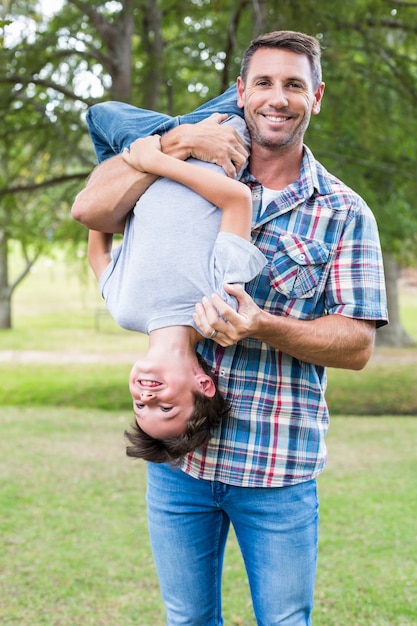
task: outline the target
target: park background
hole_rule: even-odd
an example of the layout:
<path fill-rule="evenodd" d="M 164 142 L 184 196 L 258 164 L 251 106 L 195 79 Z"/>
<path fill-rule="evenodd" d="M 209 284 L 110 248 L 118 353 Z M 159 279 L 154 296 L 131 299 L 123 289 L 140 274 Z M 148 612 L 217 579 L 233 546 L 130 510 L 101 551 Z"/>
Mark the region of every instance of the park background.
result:
<path fill-rule="evenodd" d="M 133 360 L 146 346 L 146 338 L 117 329 L 105 312 L 85 259 L 86 232 L 69 218 L 70 205 L 96 162 L 83 121 L 88 105 L 112 98 L 179 115 L 221 92 L 238 74 L 240 55 L 254 35 L 277 28 L 303 30 L 321 39 L 326 92 L 322 113 L 313 122 L 306 140 L 320 161 L 364 196 L 377 217 L 384 253 L 392 324 L 379 334 L 375 355 L 363 372 L 329 371 L 328 402 L 333 416 L 328 437 L 330 464 L 319 480 L 321 515 L 320 553 L 314 622 L 318 626 L 411 626 L 417 623 L 416 519 L 417 367 L 416 193 L 417 7 L 413 1 L 228 1 L 198 0 L 176 3 L 166 0 L 107 2 L 75 0 L 39 3 L 32 0 L 3 1 L 0 16 L 0 166 L 0 537 L 0 623 L 24 626 L 133 625 L 164 624 L 163 612 L 147 538 L 144 465 L 125 458 L 123 432 L 132 419 L 126 380 Z M 226 625 L 247 626 L 254 623 L 243 566 L 235 540 L 231 535 L 225 567 L 224 612 Z"/>

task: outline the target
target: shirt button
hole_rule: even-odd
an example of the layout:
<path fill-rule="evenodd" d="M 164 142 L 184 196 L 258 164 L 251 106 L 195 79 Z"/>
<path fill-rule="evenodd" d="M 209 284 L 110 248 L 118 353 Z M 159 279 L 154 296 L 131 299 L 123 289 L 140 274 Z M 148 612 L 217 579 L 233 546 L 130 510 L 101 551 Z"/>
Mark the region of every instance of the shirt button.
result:
<path fill-rule="evenodd" d="M 221 369 L 220 372 L 220 376 L 224 376 L 226 375 L 226 371 L 223 369 Z"/>
<path fill-rule="evenodd" d="M 305 260 L 306 256 L 306 255 L 302 253 L 302 254 L 299 255 L 299 259 L 301 260 Z"/>

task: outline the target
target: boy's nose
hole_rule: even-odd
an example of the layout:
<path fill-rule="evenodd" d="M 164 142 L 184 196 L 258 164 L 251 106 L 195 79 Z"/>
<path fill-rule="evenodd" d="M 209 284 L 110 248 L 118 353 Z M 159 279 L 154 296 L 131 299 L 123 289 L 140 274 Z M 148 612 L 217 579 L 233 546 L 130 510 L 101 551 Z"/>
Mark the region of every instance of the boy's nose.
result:
<path fill-rule="evenodd" d="M 152 391 L 148 390 L 142 390 L 140 393 L 141 400 L 144 401 L 150 400 L 155 397 L 155 395 Z"/>

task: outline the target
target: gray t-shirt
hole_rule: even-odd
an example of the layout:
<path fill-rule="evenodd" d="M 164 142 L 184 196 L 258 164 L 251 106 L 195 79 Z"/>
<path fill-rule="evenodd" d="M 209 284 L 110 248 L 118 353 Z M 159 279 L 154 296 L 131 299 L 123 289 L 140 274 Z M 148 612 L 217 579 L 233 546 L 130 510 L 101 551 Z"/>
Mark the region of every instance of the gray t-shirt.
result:
<path fill-rule="evenodd" d="M 109 311 L 119 325 L 124 328 L 149 334 L 153 330 L 167 326 L 184 325 L 196 327 L 192 317 L 196 304 L 205 295 L 209 297 L 214 291 L 236 309 L 236 300 L 223 290 L 223 283 L 246 283 L 255 277 L 267 263 L 265 257 L 253 244 L 231 233 L 219 232 L 222 211 L 184 185 L 166 178 L 160 178 L 152 184 L 139 200 L 127 220 L 123 242 L 113 253 L 112 261 L 99 279 L 99 288 Z M 189 160 L 200 166 L 204 176 L 204 167 L 224 173 L 219 166 L 191 159 Z M 240 118 L 234 117 L 227 121 L 237 125 L 245 124 Z"/>

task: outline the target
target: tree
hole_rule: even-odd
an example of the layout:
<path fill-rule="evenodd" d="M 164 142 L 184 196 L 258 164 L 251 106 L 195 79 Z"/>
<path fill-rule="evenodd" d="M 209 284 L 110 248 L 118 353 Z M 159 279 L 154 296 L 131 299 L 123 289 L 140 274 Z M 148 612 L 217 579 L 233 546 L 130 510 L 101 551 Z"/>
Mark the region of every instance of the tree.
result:
<path fill-rule="evenodd" d="M 326 96 L 324 122 L 319 131 L 325 130 L 324 161 L 367 200 L 377 217 L 384 255 L 389 310 L 391 324 L 379 332 L 377 338 L 380 345 L 407 345 L 413 342 L 402 327 L 399 313 L 397 284 L 400 265 L 416 262 L 417 212 L 416 208 L 417 184 L 415 173 L 415 148 L 417 89 L 416 57 L 417 53 L 416 3 L 398 2 L 390 3 L 388 15 L 386 11 L 387 3 L 378 1 L 370 3 L 358 3 L 350 19 L 351 28 L 346 30 L 345 15 L 339 15 L 334 32 L 326 35 L 326 46 L 333 51 L 342 80 L 330 82 L 331 90 Z M 333 149 L 328 153 L 326 129 L 333 134 Z M 346 12 L 352 9 L 350 5 L 344 7 Z"/>
<path fill-rule="evenodd" d="M 3 22 L 0 80 L 2 119 L 6 122 L 0 132 L 0 310 L 0 328 L 11 327 L 11 298 L 14 290 L 27 274 L 38 256 L 50 243 L 82 236 L 84 232 L 70 220 L 69 209 L 76 192 L 94 165 L 94 155 L 86 134 L 83 114 L 88 106 L 105 97 L 157 108 L 175 113 L 184 102 L 183 111 L 198 106 L 209 93 L 208 84 L 218 82 L 219 73 L 215 65 L 221 63 L 222 51 L 218 52 L 218 35 L 203 4 L 124 0 L 119 3 L 98 1 L 68 0 L 49 21 L 37 12 L 36 0 L 16 1 L 10 0 L 8 14 L 2 16 Z M 8 256 L 10 239 L 21 243 L 26 265 L 19 276 L 9 277 Z M 203 83 L 193 77 L 201 74 L 201 62 L 211 70 L 209 79 Z M 23 16 L 22 27 L 15 38 L 8 34 Z M 231 8 L 223 4 L 222 19 L 227 20 Z M 92 94 L 97 86 L 102 87 L 97 97 Z M 233 41 L 233 33 L 230 28 L 226 35 Z M 174 85 L 182 96 L 176 97 Z"/>
<path fill-rule="evenodd" d="M 27 27 L 18 39 L 6 39 L 6 45 L 0 52 L 0 86 L 2 119 L 7 121 L 0 130 L 0 327 L 7 327 L 7 305 L 20 276 L 9 282 L 7 275 L 7 243 L 11 238 L 20 241 L 28 259 L 26 270 L 50 240 L 84 238 L 84 232 L 69 219 L 69 206 L 95 161 L 83 120 L 85 109 L 96 101 L 111 98 L 174 114 L 184 113 L 224 90 L 238 75 L 241 54 L 251 38 L 263 31 L 286 28 L 317 34 L 323 45 L 324 78 L 328 84 L 322 114 L 314 119 L 307 139 L 315 154 L 334 172 L 365 197 L 378 218 L 384 253 L 397 263 L 412 259 L 417 229 L 414 139 L 416 132 L 415 106 L 417 89 L 416 55 L 417 3 L 400 0 L 357 0 L 339 5 L 335 15 L 333 0 L 316 3 L 311 0 L 187 0 L 181 3 L 170 0 L 122 0 L 113 3 L 100 0 L 64 0 L 61 9 L 48 21 L 36 12 L 36 0 L 9 0 L 9 13 L 2 18 L 25 16 Z"/>

